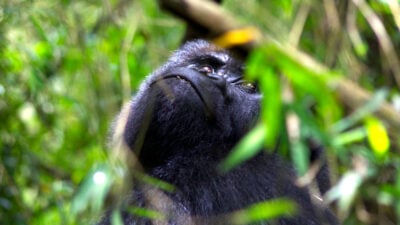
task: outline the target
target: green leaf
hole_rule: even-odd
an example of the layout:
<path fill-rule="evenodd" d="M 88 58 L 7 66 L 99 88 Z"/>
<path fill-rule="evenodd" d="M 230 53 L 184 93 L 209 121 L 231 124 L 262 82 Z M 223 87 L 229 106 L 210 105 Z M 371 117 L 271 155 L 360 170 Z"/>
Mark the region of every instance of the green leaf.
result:
<path fill-rule="evenodd" d="M 305 144 L 300 141 L 294 141 L 296 142 L 292 143 L 291 152 L 292 160 L 296 169 L 296 170 L 301 176 L 305 174 L 307 172 L 309 165 L 309 151 L 305 145 Z"/>
<path fill-rule="evenodd" d="M 366 131 L 367 130 L 363 127 L 359 128 L 356 128 L 340 134 L 334 137 L 333 144 L 336 146 L 343 146 L 349 144 L 356 143 L 354 142 L 359 142 L 365 139 L 367 135 Z"/>
<path fill-rule="evenodd" d="M 230 170 L 241 163 L 249 159 L 257 154 L 261 150 L 264 143 L 267 131 L 265 125 L 262 123 L 260 123 L 248 133 L 234 148 L 224 161 L 219 165 L 218 169 L 222 172 L 226 172 Z"/>
<path fill-rule="evenodd" d="M 282 117 L 282 104 L 280 82 L 279 77 L 273 72 L 271 68 L 266 68 L 262 71 L 262 75 L 259 77 L 260 83 L 260 88 L 263 94 L 262 103 L 261 120 L 265 121 L 266 128 L 268 131 L 266 134 L 266 146 L 271 148 L 275 145 L 276 139 L 279 133 Z"/>
<path fill-rule="evenodd" d="M 376 111 L 385 100 L 388 93 L 386 89 L 380 89 L 382 90 L 378 90 L 366 104 L 359 108 L 353 113 L 349 116 L 341 120 L 335 124 L 333 125 L 332 130 L 335 132 L 340 132 L 345 130 L 352 126 L 367 116 L 371 114 Z"/>
<path fill-rule="evenodd" d="M 332 91 L 330 85 L 331 83 L 336 81 L 339 76 L 316 63 L 306 55 L 290 51 L 276 43 L 271 41 L 261 49 L 265 52 L 266 58 L 264 64 L 267 64 L 274 68 L 275 68 L 285 76 L 286 76 L 293 86 L 294 91 L 298 96 L 302 97 L 310 95 L 317 101 L 317 109 L 320 116 L 324 119 L 327 124 L 337 120 L 339 113 L 339 108 L 338 108 Z"/>
<path fill-rule="evenodd" d="M 176 190 L 176 187 L 173 185 L 169 183 L 151 176 L 145 174 L 140 172 L 136 172 L 134 171 L 133 175 L 145 182 L 161 189 L 168 192 L 172 192 Z"/>
<path fill-rule="evenodd" d="M 160 212 L 154 210 L 138 207 L 129 207 L 128 210 L 130 213 L 141 217 L 148 218 L 154 220 L 164 220 L 166 219 L 165 215 Z"/>
<path fill-rule="evenodd" d="M 285 216 L 286 217 L 295 215 L 297 211 L 297 207 L 296 203 L 289 199 L 279 198 L 280 199 L 275 199 L 263 202 L 258 203 L 234 213 L 232 216 L 232 220 L 233 224 L 239 225 L 252 223 L 265 220 L 270 220 L 276 218 Z"/>
<path fill-rule="evenodd" d="M 124 224 L 121 214 L 119 210 L 113 210 L 111 217 L 111 224 L 114 225 L 124 225 Z"/>
<path fill-rule="evenodd" d="M 258 80 L 260 90 L 263 95 L 262 100 L 261 119 L 264 123 L 268 131 L 266 134 L 265 140 L 266 146 L 270 148 L 274 147 L 276 140 L 281 128 L 282 114 L 282 108 L 281 87 L 280 78 L 271 66 L 268 65 L 266 56 L 264 51 L 260 50 L 256 50 L 250 57 L 247 66 L 248 69 L 246 74 L 248 78 L 254 80 Z"/>

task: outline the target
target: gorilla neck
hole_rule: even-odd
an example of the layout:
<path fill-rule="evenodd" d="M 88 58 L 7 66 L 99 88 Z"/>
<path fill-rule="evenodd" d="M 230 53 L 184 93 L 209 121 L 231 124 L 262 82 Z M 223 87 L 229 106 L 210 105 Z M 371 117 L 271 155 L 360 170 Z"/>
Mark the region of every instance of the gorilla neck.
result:
<path fill-rule="evenodd" d="M 238 166 L 230 172 L 223 174 L 219 172 L 216 168 L 221 161 L 210 156 L 209 158 L 200 158 L 193 162 L 194 157 L 183 156 L 172 159 L 167 163 L 152 170 L 151 175 L 172 184 L 177 188 L 177 192 L 171 193 L 171 198 L 184 202 L 185 207 L 188 207 L 194 215 L 205 215 L 225 213 L 242 208 L 256 202 L 282 195 L 286 189 L 295 188 L 292 184 L 288 182 L 293 172 L 288 168 L 277 166 L 280 160 L 274 155 L 259 154 L 254 158 Z M 279 185 L 266 188 L 263 184 L 272 180 L 282 182 L 284 186 Z M 221 192 L 221 187 L 224 187 L 225 192 Z M 245 200 L 238 196 L 246 196 Z M 206 202 L 210 204 L 203 205 L 202 202 Z M 272 168 L 275 173 L 270 173 Z M 251 176 L 248 175 L 250 170 Z"/>
<path fill-rule="evenodd" d="M 143 166 L 148 170 L 168 163 L 172 160 L 183 158 L 188 158 L 194 161 L 193 164 L 197 161 L 204 158 L 207 159 L 219 160 L 223 159 L 230 150 L 240 139 L 242 135 L 233 132 L 227 121 L 221 124 L 217 121 L 209 121 L 204 116 L 200 116 L 194 112 L 189 113 L 185 112 L 178 115 L 168 115 L 168 113 L 156 115 L 152 120 L 145 135 L 139 155 L 139 159 Z"/>
<path fill-rule="evenodd" d="M 184 168 L 188 164 L 194 169 L 200 169 L 204 166 L 203 163 L 206 163 L 207 167 L 212 167 L 227 156 L 228 153 L 233 147 L 239 139 L 235 140 L 230 138 L 221 139 L 217 139 L 215 135 L 209 135 L 197 136 L 196 138 L 188 136 L 186 137 L 173 137 L 171 133 L 168 138 L 161 138 L 153 134 L 151 138 L 146 138 L 140 153 L 139 158 L 146 170 L 150 171 L 158 167 L 168 167 L 171 165 Z"/>

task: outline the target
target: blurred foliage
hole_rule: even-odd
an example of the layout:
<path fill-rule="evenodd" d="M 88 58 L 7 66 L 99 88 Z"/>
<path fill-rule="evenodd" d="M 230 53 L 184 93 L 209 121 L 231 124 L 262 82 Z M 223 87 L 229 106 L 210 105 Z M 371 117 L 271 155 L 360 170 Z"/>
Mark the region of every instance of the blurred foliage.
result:
<path fill-rule="evenodd" d="M 134 92 L 144 77 L 165 60 L 172 51 L 178 47 L 184 32 L 184 23 L 158 9 L 157 1 L 104 0 L 100 1 L 40 0 L 5 0 L 0 3 L 0 158 L 0 220 L 2 224 L 73 224 L 92 223 L 96 220 L 110 186 L 115 182 L 122 171 L 109 167 L 107 145 L 110 126 L 115 115 Z M 283 154 L 288 154 L 302 175 L 308 173 L 307 140 L 311 137 L 326 145 L 335 185 L 326 196 L 328 200 L 337 202 L 338 214 L 345 224 L 396 224 L 400 222 L 400 172 L 399 143 L 400 131 L 387 131 L 387 122 L 371 115 L 385 99 L 400 110 L 400 88 L 394 77 L 398 75 L 392 62 L 398 60 L 400 45 L 400 33 L 399 2 L 395 0 L 369 1 L 326 0 L 322 1 L 278 0 L 226 0 L 223 5 L 244 24 L 256 26 L 282 45 L 295 47 L 307 53 L 330 69 L 329 74 L 319 74 L 300 64 L 273 45 L 265 46 L 254 53 L 249 60 L 248 77 L 260 80 L 260 87 L 266 95 L 263 104 L 263 123 L 250 133 L 238 147 L 233 158 L 224 166 L 228 168 L 251 156 L 262 142 L 272 147 L 277 136 L 281 136 Z M 374 94 L 366 106 L 353 110 L 337 99 L 329 82 L 340 74 Z M 270 216 L 258 212 L 276 206 L 262 203 L 237 213 L 246 222 Z M 365 6 L 385 28 L 377 33 L 370 21 L 372 14 L 365 14 Z M 390 44 L 389 54 L 382 47 L 382 35 Z M 113 215 L 117 225 L 120 218 Z"/>
<path fill-rule="evenodd" d="M 85 198 L 92 187 L 91 177 L 103 168 L 107 158 L 108 131 L 112 121 L 124 101 L 128 100 L 131 92 L 150 71 L 159 64 L 179 45 L 180 35 L 183 31 L 183 25 L 160 11 L 156 3 L 151 1 L 86 1 L 50 0 L 27 1 L 13 0 L 0 3 L 0 116 L 1 120 L 0 137 L 0 220 L 2 224 L 81 224 L 82 219 L 87 220 L 81 212 L 101 208 L 102 199 L 94 205 L 83 202 L 99 197 Z M 101 190 L 95 189 L 98 195 Z"/>

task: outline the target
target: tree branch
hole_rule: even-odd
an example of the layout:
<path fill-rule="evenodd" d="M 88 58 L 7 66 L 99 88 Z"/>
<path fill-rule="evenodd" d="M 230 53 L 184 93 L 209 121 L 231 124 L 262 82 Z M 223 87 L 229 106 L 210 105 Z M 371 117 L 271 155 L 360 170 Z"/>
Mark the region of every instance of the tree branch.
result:
<path fill-rule="evenodd" d="M 202 0 L 159 0 L 160 4 L 162 8 L 169 11 L 175 15 L 182 18 L 187 22 L 196 24 L 208 29 L 209 33 L 210 31 L 213 36 L 216 36 L 233 29 L 237 28 L 237 24 L 234 18 L 226 12 L 216 3 L 212 1 Z"/>

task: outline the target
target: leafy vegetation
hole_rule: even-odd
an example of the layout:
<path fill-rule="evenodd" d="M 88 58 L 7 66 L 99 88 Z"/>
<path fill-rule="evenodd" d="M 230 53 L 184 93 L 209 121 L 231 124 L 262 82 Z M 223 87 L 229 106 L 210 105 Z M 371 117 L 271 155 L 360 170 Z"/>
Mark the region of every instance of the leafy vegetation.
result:
<path fill-rule="evenodd" d="M 109 129 L 115 115 L 135 91 L 143 78 L 166 59 L 171 52 L 179 46 L 184 34 L 184 23 L 159 9 L 156 1 L 109 0 L 103 1 L 36 0 L 31 1 L 7 0 L 0 4 L 0 154 L 0 221 L 4 224 L 72 224 L 95 223 L 105 203 L 111 204 L 106 197 L 109 191 L 119 187 L 124 176 L 123 166 L 114 162 L 109 146 Z M 247 71 L 248 79 L 258 79 L 265 97 L 261 122 L 237 147 L 221 168 L 229 169 L 252 155 L 259 145 L 274 146 L 278 136 L 283 153 L 290 158 L 302 176 L 298 183 L 307 183 L 313 171 L 307 159 L 307 144 L 310 137 L 326 146 L 335 186 L 325 196 L 333 205 L 344 224 L 397 224 L 400 220 L 400 146 L 400 125 L 395 123 L 400 117 L 400 71 L 399 67 L 400 31 L 400 3 L 396 0 L 379 1 L 347 0 L 306 1 L 292 0 L 250 1 L 226 0 L 222 6 L 245 25 L 257 26 L 268 40 L 250 56 Z M 284 207 L 292 207 L 284 199 L 252 206 L 237 213 L 243 223 L 273 216 Z M 163 216 L 144 209 L 134 209 L 135 213 L 156 217 Z M 173 191 L 173 187 L 147 177 L 148 181 L 158 183 L 167 190 Z M 282 207 L 265 214 L 261 213 L 277 205 Z M 397 114 L 388 113 L 387 107 L 397 109 Z M 365 102 L 357 100 L 369 93 Z M 120 218 L 114 216 L 116 225 Z"/>

